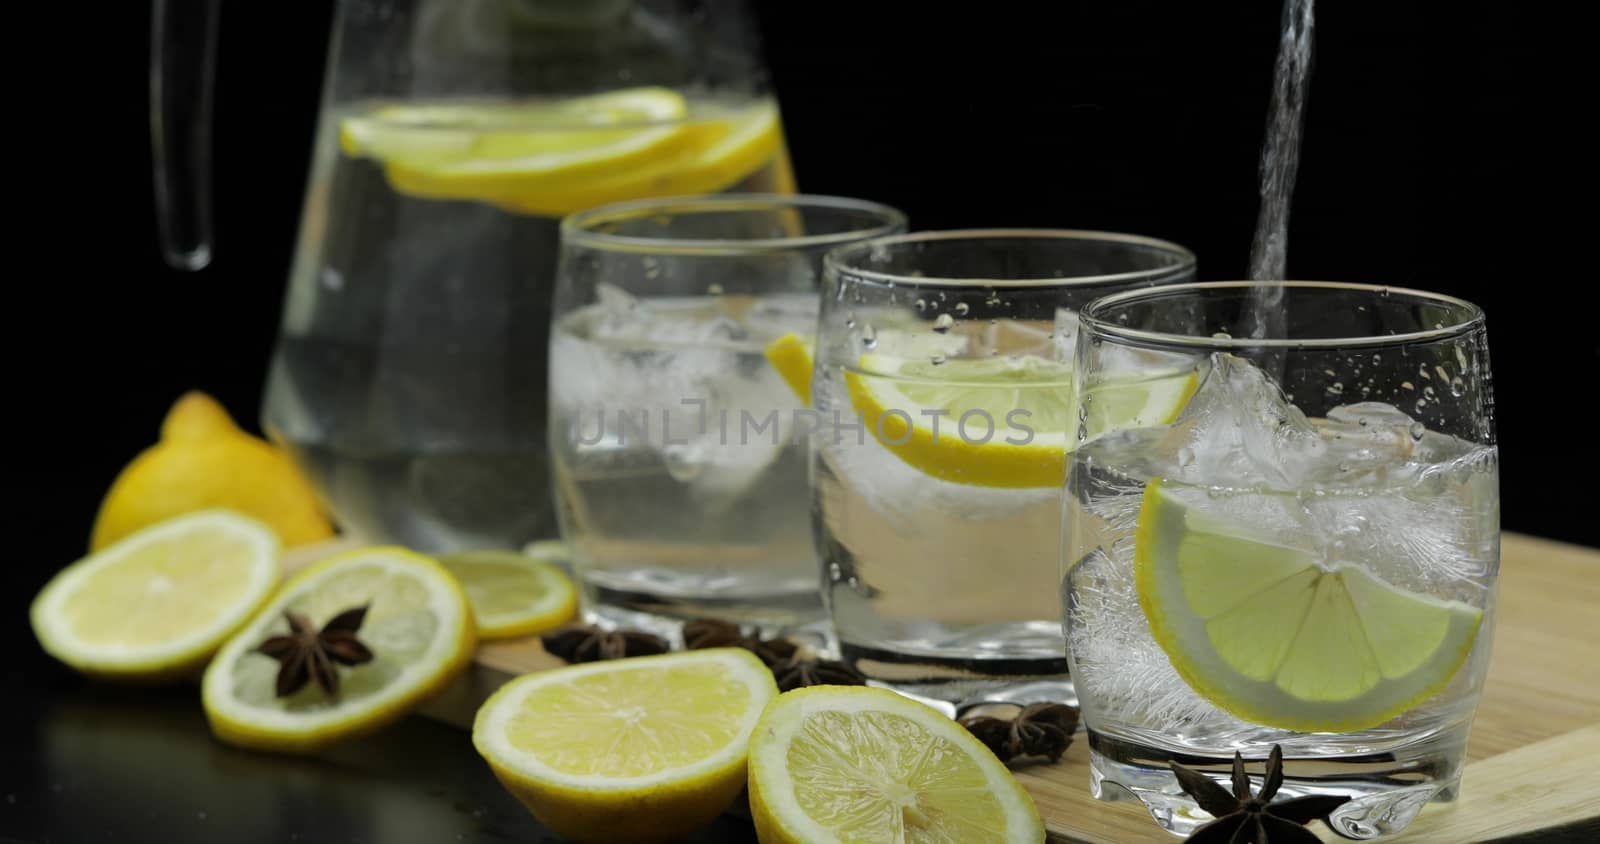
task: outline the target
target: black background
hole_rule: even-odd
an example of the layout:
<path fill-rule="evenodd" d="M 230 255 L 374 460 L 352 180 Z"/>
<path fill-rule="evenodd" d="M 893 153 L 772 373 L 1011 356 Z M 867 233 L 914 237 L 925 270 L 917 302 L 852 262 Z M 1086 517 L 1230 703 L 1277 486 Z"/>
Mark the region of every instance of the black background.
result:
<path fill-rule="evenodd" d="M 12 269 L 5 310 L 11 381 L 7 443 L 14 452 L 8 542 L 18 556 L 4 564 L 5 632 L 37 659 L 22 608 L 52 572 L 83 553 L 94 509 L 119 467 L 154 440 L 163 412 L 186 388 L 206 389 L 254 429 L 299 214 L 333 5 L 325 2 L 223 4 L 215 145 L 216 261 L 202 273 L 169 271 L 157 253 L 146 107 L 148 9 L 139 3 L 37 4 L 19 11 L 7 39 L 16 46 L 9 98 Z M 760 22 L 801 190 L 875 198 L 906 210 L 915 228 L 1016 225 L 1114 229 L 1173 239 L 1197 251 L 1206 280 L 1243 276 L 1256 207 L 1255 177 L 1279 24 L 1278 2 L 872 3 L 760 2 Z M 1533 4 L 1326 1 L 1318 11 L 1316 60 L 1288 253 L 1291 277 L 1412 285 L 1467 297 L 1487 309 L 1498 403 L 1504 528 L 1600 546 L 1600 519 L 1593 518 L 1591 407 L 1600 349 L 1588 184 L 1592 138 L 1578 127 L 1593 96 L 1572 99 L 1565 34 L 1578 26 Z"/>

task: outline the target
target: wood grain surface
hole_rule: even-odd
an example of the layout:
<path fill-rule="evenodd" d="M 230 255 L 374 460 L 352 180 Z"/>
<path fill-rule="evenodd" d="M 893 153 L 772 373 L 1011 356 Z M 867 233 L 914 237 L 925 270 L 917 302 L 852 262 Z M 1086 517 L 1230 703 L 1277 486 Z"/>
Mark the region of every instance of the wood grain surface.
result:
<path fill-rule="evenodd" d="M 1472 730 L 1460 800 L 1450 804 L 1430 804 L 1397 842 L 1471 842 L 1496 840 L 1559 827 L 1600 823 L 1600 676 L 1600 551 L 1516 534 L 1504 535 L 1499 602 L 1487 683 Z M 1136 802 L 1104 803 L 1090 796 L 1087 748 L 1081 735 L 1058 764 L 1019 764 L 1014 770 L 1045 818 L 1051 842 L 1102 844 L 1173 841 Z M 512 676 L 565 664 L 545 652 L 535 637 L 481 643 L 473 671 L 423 709 L 426 716 L 466 728 L 485 697 Z M 291 571 L 349 546 L 341 541 L 292 551 L 286 564 Z M 1340 840 L 1317 824 L 1326 841 Z"/>

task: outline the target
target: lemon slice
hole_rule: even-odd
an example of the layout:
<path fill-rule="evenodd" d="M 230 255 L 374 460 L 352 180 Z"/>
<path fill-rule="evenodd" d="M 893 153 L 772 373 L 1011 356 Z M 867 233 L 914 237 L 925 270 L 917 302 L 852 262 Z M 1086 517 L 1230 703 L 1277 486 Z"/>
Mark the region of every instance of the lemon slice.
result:
<path fill-rule="evenodd" d="M 391 185 L 400 193 L 424 198 L 486 201 L 518 213 L 558 217 L 582 209 L 625 199 L 715 192 L 731 186 L 777 158 L 783 143 L 777 108 L 769 99 L 741 108 L 693 115 L 683 95 L 667 88 L 644 87 L 590 96 L 536 102 L 391 106 L 341 122 L 340 144 L 347 155 L 369 157 L 382 163 Z"/>
<path fill-rule="evenodd" d="M 1138 596 L 1153 635 L 1183 679 L 1207 700 L 1240 718 L 1270 726 L 1307 731 L 1353 731 L 1383 723 L 1439 691 L 1456 674 L 1471 650 L 1484 613 L 1478 607 L 1408 591 L 1383 581 L 1361 564 L 1317 560 L 1311 553 L 1247 535 L 1243 528 L 1223 522 L 1203 512 L 1204 492 L 1177 493 L 1158 480 L 1146 485 L 1136 536 L 1135 573 Z"/>
<path fill-rule="evenodd" d="M 811 401 L 811 381 L 813 373 L 814 344 L 811 338 L 792 333 L 788 333 L 771 342 L 764 350 L 764 355 L 769 364 L 778 372 L 786 384 L 805 406 L 809 406 Z"/>
<path fill-rule="evenodd" d="M 460 582 L 470 604 L 480 639 L 508 638 L 542 632 L 562 625 L 575 615 L 577 606 L 576 590 L 565 574 L 549 562 L 520 553 L 505 551 L 469 551 L 440 556 L 439 560 Z"/>
<path fill-rule="evenodd" d="M 476 639 L 468 601 L 453 576 L 435 561 L 400 548 L 376 547 L 348 551 L 313 565 L 287 581 L 276 597 L 220 650 L 203 677 L 202 700 L 213 731 L 220 739 L 236 745 L 286 752 L 309 752 L 348 737 L 374 731 L 404 716 L 419 702 L 444 688 L 471 661 Z M 302 612 L 318 629 L 341 611 L 365 605 L 369 608 L 357 636 L 375 653 L 372 662 L 350 668 L 340 667 L 339 695 L 330 700 L 312 683 L 283 699 L 274 694 L 278 662 L 254 651 L 268 637 L 288 633 L 284 610 Z"/>
<path fill-rule="evenodd" d="M 66 567 L 50 580 L 31 605 L 30 620 L 37 638 L 48 653 L 82 672 L 112 678 L 175 680 L 196 673 L 219 647 L 269 598 L 280 577 L 280 540 L 266 524 L 226 510 L 202 510 L 141 529 Z"/>
<path fill-rule="evenodd" d="M 749 787 L 752 814 L 762 844 L 888 841 L 902 844 L 1043 842 L 1046 833 L 1034 804 L 1004 765 L 970 733 L 934 709 L 883 689 L 819 686 L 783 694 L 764 713 L 750 744 Z"/>
<path fill-rule="evenodd" d="M 788 169 L 778 108 L 770 101 L 764 101 L 715 117 L 690 120 L 677 129 L 682 133 L 677 142 L 654 150 L 647 160 L 610 168 L 601 176 L 533 189 L 520 185 L 495 197 L 495 203 L 513 212 L 545 216 L 560 216 L 588 208 L 631 199 L 716 193 L 732 187 L 772 162 L 777 168 L 773 190 L 778 193 L 793 192 L 793 178 Z"/>
<path fill-rule="evenodd" d="M 714 819 L 731 805 L 744 785 L 747 743 L 761 711 L 778 693 L 771 673 L 757 657 L 741 649 L 723 648 L 572 666 L 519 677 L 500 689 L 481 706 L 473 726 L 473 742 L 502 783 L 540 820 L 565 837 L 586 842 L 654 842 L 672 840 Z"/>

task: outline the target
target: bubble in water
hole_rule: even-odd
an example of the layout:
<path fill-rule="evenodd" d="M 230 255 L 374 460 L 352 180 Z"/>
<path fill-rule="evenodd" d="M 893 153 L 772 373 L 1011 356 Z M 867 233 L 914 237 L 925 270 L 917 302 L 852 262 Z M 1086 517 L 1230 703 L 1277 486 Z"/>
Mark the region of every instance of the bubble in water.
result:
<path fill-rule="evenodd" d="M 914 308 L 919 312 L 925 311 L 927 304 L 924 298 L 917 298 L 914 302 Z"/>
<path fill-rule="evenodd" d="M 1465 391 L 1465 385 L 1463 379 L 1458 376 L 1450 379 L 1450 391 L 1453 397 L 1461 397 Z"/>
<path fill-rule="evenodd" d="M 1431 380 L 1432 376 L 1430 373 L 1426 363 L 1419 365 L 1419 375 L 1426 380 Z"/>
<path fill-rule="evenodd" d="M 668 473 L 675 480 L 685 483 L 695 480 L 702 472 L 705 466 L 700 449 L 692 445 L 674 443 L 664 446 L 661 451 L 662 457 Z"/>
<path fill-rule="evenodd" d="M 661 272 L 658 260 L 652 257 L 644 257 L 641 261 L 647 279 L 655 279 L 659 277 Z"/>
<path fill-rule="evenodd" d="M 1196 460 L 1196 453 L 1194 449 L 1187 446 L 1179 448 L 1176 455 L 1178 465 L 1182 467 L 1188 467 L 1193 465 Z"/>
<path fill-rule="evenodd" d="M 874 327 L 870 324 L 865 324 L 861 326 L 860 334 L 862 343 L 865 348 L 870 349 L 874 348 L 877 343 L 876 333 Z"/>
<path fill-rule="evenodd" d="M 1409 427 L 1408 431 L 1411 437 L 1414 441 L 1420 441 L 1426 433 L 1426 427 L 1419 421 L 1414 421 Z"/>
<path fill-rule="evenodd" d="M 198 819 L 204 821 L 207 817 L 207 811 L 201 810 L 196 813 Z"/>
<path fill-rule="evenodd" d="M 1426 399 L 1419 398 L 1415 404 L 1415 408 L 1418 413 L 1425 412 L 1427 404 Z"/>
<path fill-rule="evenodd" d="M 719 296 L 724 295 L 725 291 L 724 287 L 719 283 L 713 283 L 707 286 L 707 294 L 714 296 Z"/>
<path fill-rule="evenodd" d="M 953 309 L 955 314 L 959 316 L 964 316 L 970 311 L 968 304 L 964 302 L 958 302 Z"/>
<path fill-rule="evenodd" d="M 944 313 L 939 315 L 935 320 L 932 327 L 934 331 L 942 334 L 947 332 L 954 326 L 954 319 L 949 313 Z"/>
<path fill-rule="evenodd" d="M 930 361 L 933 365 L 941 365 L 947 361 L 946 355 L 940 353 L 936 353 L 931 356 Z"/>
<path fill-rule="evenodd" d="M 1423 389 L 1423 393 L 1426 399 L 1433 399 L 1435 396 L 1435 392 L 1432 386 L 1425 386 Z"/>
<path fill-rule="evenodd" d="M 1409 391 L 1414 391 L 1415 387 L 1413 383 L 1409 381 L 1405 381 L 1400 384 L 1401 389 Z"/>
<path fill-rule="evenodd" d="M 1329 394 L 1337 396 L 1342 394 L 1344 391 L 1344 385 L 1340 382 L 1334 382 L 1327 386 L 1326 390 Z"/>
<path fill-rule="evenodd" d="M 1002 300 L 996 292 L 990 291 L 985 301 L 985 305 L 992 307 L 999 306 L 1002 302 Z"/>

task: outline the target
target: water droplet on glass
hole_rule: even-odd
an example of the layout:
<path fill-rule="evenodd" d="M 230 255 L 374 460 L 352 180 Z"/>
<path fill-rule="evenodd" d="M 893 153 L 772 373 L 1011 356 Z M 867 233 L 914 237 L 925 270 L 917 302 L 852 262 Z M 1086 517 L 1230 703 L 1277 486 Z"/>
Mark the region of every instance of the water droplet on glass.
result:
<path fill-rule="evenodd" d="M 1415 410 L 1419 413 L 1425 412 L 1427 403 L 1425 399 L 1419 398 L 1415 404 Z"/>
<path fill-rule="evenodd" d="M 870 349 L 875 348 L 877 341 L 875 330 L 871 324 L 865 324 L 861 326 L 860 334 L 862 343 L 865 348 Z"/>
<path fill-rule="evenodd" d="M 1450 379 L 1450 391 L 1453 397 L 1461 397 L 1465 391 L 1465 385 L 1463 379 L 1458 376 Z"/>
<path fill-rule="evenodd" d="M 1426 432 L 1425 426 L 1420 422 L 1413 422 L 1409 427 L 1409 434 L 1414 441 L 1420 441 Z"/>
<path fill-rule="evenodd" d="M 941 365 L 945 363 L 947 359 L 945 355 L 941 353 L 936 353 L 930 357 L 930 362 L 934 365 Z"/>
<path fill-rule="evenodd" d="M 963 302 L 958 302 L 953 309 L 954 313 L 958 316 L 963 316 L 967 315 L 970 309 L 967 303 Z"/>
<path fill-rule="evenodd" d="M 724 287 L 719 283 L 713 283 L 707 286 L 707 294 L 714 296 L 719 296 L 724 295 L 725 291 Z"/>
<path fill-rule="evenodd" d="M 1381 364 L 1382 360 L 1381 354 L 1376 354 L 1376 353 L 1372 355 L 1372 363 L 1376 365 Z"/>
<path fill-rule="evenodd" d="M 925 300 L 921 298 L 919 298 L 914 301 L 914 308 L 919 312 L 925 311 L 927 304 Z"/>
<path fill-rule="evenodd" d="M 1358 418 L 1358 426 L 1365 427 L 1369 425 L 1369 420 L 1363 416 Z"/>
<path fill-rule="evenodd" d="M 1335 396 L 1340 395 L 1344 392 L 1344 385 L 1340 382 L 1334 382 L 1326 387 L 1326 391 L 1330 394 Z"/>
<path fill-rule="evenodd" d="M 1337 471 L 1341 473 L 1348 473 L 1350 470 L 1349 464 L 1342 461 L 1337 464 Z"/>
<path fill-rule="evenodd" d="M 704 469 L 705 463 L 701 459 L 700 449 L 691 445 L 673 443 L 663 447 L 661 451 L 663 462 L 670 476 L 680 482 L 687 483 L 698 477 Z"/>
<path fill-rule="evenodd" d="M 646 279 L 652 279 L 659 278 L 660 270 L 659 262 L 655 258 L 647 257 L 641 260 L 641 264 L 644 269 Z"/>
<path fill-rule="evenodd" d="M 1185 446 L 1178 449 L 1176 457 L 1179 466 L 1187 467 L 1193 465 L 1196 459 L 1195 449 Z"/>
<path fill-rule="evenodd" d="M 1433 399 L 1435 396 L 1435 392 L 1432 386 L 1425 386 L 1423 390 L 1423 395 L 1428 399 Z"/>
<path fill-rule="evenodd" d="M 944 333 L 949 331 L 954 325 L 954 318 L 948 313 L 938 315 L 933 324 L 933 330 L 939 333 Z"/>
<path fill-rule="evenodd" d="M 992 307 L 998 306 L 1003 302 L 996 292 L 991 291 L 985 300 L 985 305 Z"/>

